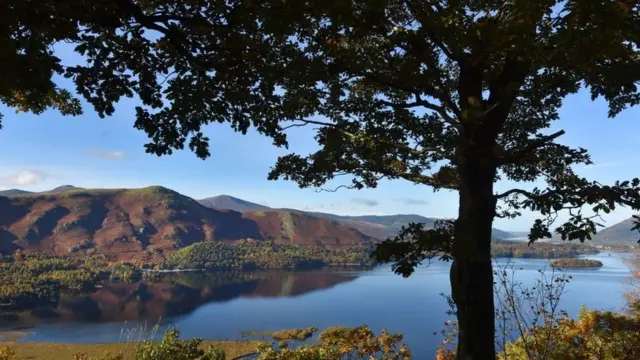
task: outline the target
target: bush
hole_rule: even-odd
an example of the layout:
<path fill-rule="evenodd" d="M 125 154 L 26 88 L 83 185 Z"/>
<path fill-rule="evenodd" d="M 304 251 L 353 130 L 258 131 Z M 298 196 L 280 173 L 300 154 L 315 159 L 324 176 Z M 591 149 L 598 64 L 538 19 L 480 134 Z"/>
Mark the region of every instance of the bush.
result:
<path fill-rule="evenodd" d="M 584 306 L 577 319 L 564 318 L 555 325 L 538 326 L 531 329 L 529 334 L 507 345 L 505 352 L 499 359 L 519 360 L 560 359 L 634 360 L 640 359 L 640 317 L 623 315 L 608 311 L 587 310 Z M 543 336 L 552 338 L 554 342 L 550 343 L 535 341 Z"/>
<path fill-rule="evenodd" d="M 275 331 L 271 335 L 274 340 L 283 341 L 290 341 L 295 340 L 300 341 L 304 341 L 311 337 L 318 329 L 317 327 L 306 327 L 308 328 L 296 329 L 290 329 Z"/>
<path fill-rule="evenodd" d="M 179 340 L 180 333 L 177 329 L 173 329 L 166 332 L 160 342 L 148 340 L 136 344 L 133 356 L 133 360 L 226 360 L 226 355 L 224 351 L 210 346 L 206 351 L 199 349 L 203 339 L 196 338 L 191 340 Z M 85 354 L 74 355 L 74 360 L 125 360 L 122 354 L 113 355 L 109 354 L 99 357 L 89 357 Z M 0 357 L 0 360 L 6 359 Z"/>
<path fill-rule="evenodd" d="M 179 340 L 180 333 L 177 329 L 173 329 L 166 332 L 160 342 L 149 341 L 145 341 L 137 345 L 134 354 L 134 360 L 225 360 L 226 356 L 225 351 L 211 347 L 205 352 L 199 348 L 203 340 L 199 338 L 188 340 Z"/>
<path fill-rule="evenodd" d="M 324 330 L 319 336 L 320 344 L 302 346 L 295 349 L 281 348 L 274 350 L 273 346 L 263 345 L 259 348 L 259 360 L 332 360 L 355 359 L 402 360 L 411 360 L 412 356 L 408 348 L 402 343 L 402 335 L 382 330 L 378 336 L 365 325 L 356 328 L 334 327 Z"/>
<path fill-rule="evenodd" d="M 0 349 L 0 360 L 17 360 L 17 357 L 15 351 L 14 352 L 11 348 L 5 347 L 1 348 Z"/>

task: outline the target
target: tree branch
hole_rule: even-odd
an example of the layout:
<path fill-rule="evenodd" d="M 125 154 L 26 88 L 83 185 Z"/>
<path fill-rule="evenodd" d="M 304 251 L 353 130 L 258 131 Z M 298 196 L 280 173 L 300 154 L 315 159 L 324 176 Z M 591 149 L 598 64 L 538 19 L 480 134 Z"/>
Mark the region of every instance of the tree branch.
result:
<path fill-rule="evenodd" d="M 425 108 L 436 112 L 442 117 L 445 122 L 458 130 L 461 128 L 461 124 L 455 119 L 448 114 L 444 106 L 437 105 L 423 99 L 417 91 L 414 95 L 416 100 L 413 102 L 401 104 L 395 103 L 389 101 L 383 100 L 378 100 L 378 103 L 383 105 L 388 106 L 395 108 L 408 108 L 417 107 L 421 106 Z"/>
<path fill-rule="evenodd" d="M 537 196 L 530 192 L 520 189 L 514 188 L 503 193 L 494 195 L 496 199 L 499 199 L 504 198 L 514 194 L 524 195 L 525 196 L 532 199 L 537 198 Z"/>
<path fill-rule="evenodd" d="M 357 134 L 342 129 L 336 124 L 320 121 L 314 120 L 297 119 L 289 121 L 297 121 L 300 123 L 295 123 L 282 127 L 282 130 L 285 130 L 296 127 L 303 127 L 309 125 L 316 125 L 330 127 L 334 128 L 338 130 L 353 140 L 353 139 L 357 138 Z M 385 143 L 392 146 L 397 149 L 406 151 L 412 155 L 417 156 L 423 155 L 430 152 L 434 152 L 444 157 L 449 158 L 442 151 L 440 147 L 435 146 L 429 147 L 422 147 L 420 150 L 414 149 L 408 146 L 396 143 L 391 143 L 387 142 Z"/>
<path fill-rule="evenodd" d="M 405 52 L 412 53 L 417 58 L 427 65 L 429 69 L 433 71 L 438 79 L 438 83 L 439 91 L 434 85 L 428 85 L 428 91 L 432 92 L 431 96 L 439 100 L 453 112 L 458 117 L 462 116 L 460 110 L 456 105 L 450 95 L 446 93 L 445 87 L 442 81 L 444 76 L 440 70 L 438 61 L 434 61 L 433 57 L 418 51 L 417 50 L 424 47 L 425 44 L 414 38 L 409 38 L 410 48 L 399 45 Z M 429 35 L 423 34 L 421 38 Z"/>
<path fill-rule="evenodd" d="M 432 42 L 444 53 L 446 57 L 459 63 L 462 59 L 458 51 L 453 51 L 448 48 L 444 43 L 435 33 L 432 28 L 428 26 L 427 22 L 425 20 L 425 13 L 417 9 L 414 5 L 411 0 L 405 0 L 404 2 L 407 7 L 420 24 L 421 28 L 427 36 L 428 40 Z M 435 16 L 436 14 L 431 13 L 427 15 Z"/>
<path fill-rule="evenodd" d="M 548 145 L 552 141 L 557 138 L 565 134 L 565 130 L 561 130 L 557 132 L 549 135 L 539 137 L 531 141 L 528 145 L 524 146 L 521 150 L 515 152 L 504 156 L 498 159 L 498 164 L 503 165 L 513 163 L 518 161 L 522 159 L 528 155 L 532 152 L 541 147 Z"/>
<path fill-rule="evenodd" d="M 167 16 L 149 16 L 145 15 L 141 7 L 134 3 L 129 0 L 117 0 L 118 6 L 123 10 L 128 13 L 139 23 L 145 27 L 150 29 L 155 30 L 166 35 L 170 35 L 170 31 L 168 28 L 160 26 L 154 21 L 168 20 Z"/>

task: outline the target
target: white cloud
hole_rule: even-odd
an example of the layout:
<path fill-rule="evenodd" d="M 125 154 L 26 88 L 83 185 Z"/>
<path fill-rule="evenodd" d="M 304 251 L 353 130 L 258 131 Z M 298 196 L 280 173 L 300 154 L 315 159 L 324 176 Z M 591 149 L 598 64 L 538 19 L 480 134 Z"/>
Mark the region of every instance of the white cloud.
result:
<path fill-rule="evenodd" d="M 30 186 L 35 185 L 46 180 L 52 176 L 41 171 L 33 170 L 22 170 L 11 174 L 5 175 L 0 176 L 0 185 L 8 187 L 13 187 Z"/>
<path fill-rule="evenodd" d="M 126 157 L 125 153 L 121 151 L 92 151 L 91 150 L 90 155 L 94 157 L 108 159 L 122 159 Z"/>

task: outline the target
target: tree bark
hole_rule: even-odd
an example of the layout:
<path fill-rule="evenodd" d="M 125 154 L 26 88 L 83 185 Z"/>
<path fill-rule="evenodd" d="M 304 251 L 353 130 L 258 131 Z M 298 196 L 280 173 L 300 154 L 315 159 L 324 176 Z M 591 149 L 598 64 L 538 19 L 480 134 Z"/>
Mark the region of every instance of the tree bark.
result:
<path fill-rule="evenodd" d="M 459 196 L 459 213 L 455 228 L 455 235 L 453 249 L 453 262 L 450 275 L 452 290 L 452 297 L 456 305 L 459 330 L 456 356 L 457 360 L 496 360 L 494 333 L 495 334 L 492 261 L 490 249 L 493 223 L 496 202 L 492 192 L 496 169 L 495 165 L 477 149 L 468 149 L 464 157 L 466 161 L 459 166 L 460 181 Z"/>

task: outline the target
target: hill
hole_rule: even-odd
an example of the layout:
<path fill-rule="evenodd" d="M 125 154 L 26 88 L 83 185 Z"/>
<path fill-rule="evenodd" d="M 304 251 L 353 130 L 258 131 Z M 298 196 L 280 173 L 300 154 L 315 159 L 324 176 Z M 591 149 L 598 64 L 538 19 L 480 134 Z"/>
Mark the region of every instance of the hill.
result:
<path fill-rule="evenodd" d="M 74 189 L 53 193 L 0 197 L 0 251 L 6 253 L 19 248 L 63 255 L 81 256 L 95 253 L 119 260 L 143 259 L 150 260 L 161 258 L 166 254 L 200 241 L 215 241 L 232 242 L 248 239 L 258 241 L 274 241 L 281 244 L 313 244 L 331 248 L 362 246 L 375 240 L 355 230 L 339 223 L 297 212 L 284 212 L 270 211 L 243 214 L 235 211 L 211 209 L 190 198 L 164 187 L 155 186 L 139 189 Z"/>
<path fill-rule="evenodd" d="M 231 210 L 239 212 L 256 211 L 261 210 L 266 210 L 270 209 L 269 207 L 262 205 L 246 201 L 241 199 L 226 195 L 217 196 L 198 200 L 199 203 L 207 207 L 217 209 L 224 209 Z"/>
<path fill-rule="evenodd" d="M 23 195 L 32 194 L 33 192 L 17 189 L 7 189 L 9 190 L 4 190 L 0 191 L 0 196 L 16 196 Z"/>
<path fill-rule="evenodd" d="M 226 195 L 219 196 L 198 200 L 202 205 L 216 209 L 227 209 L 240 212 L 245 212 L 262 211 L 266 210 L 280 212 L 303 213 L 312 216 L 339 222 L 360 232 L 368 236 L 378 239 L 384 239 L 396 236 L 402 227 L 407 225 L 412 222 L 421 223 L 425 223 L 427 227 L 432 227 L 438 218 L 430 218 L 414 214 L 380 215 L 372 215 L 348 216 L 319 212 L 302 211 L 288 208 L 275 209 L 230 196 Z M 515 237 L 513 234 L 499 229 L 493 229 L 493 237 L 500 239 L 507 239 Z"/>
<path fill-rule="evenodd" d="M 632 231 L 633 225 L 633 218 L 630 218 L 623 221 L 598 231 L 598 232 L 593 238 L 593 242 L 602 245 L 637 245 L 637 243 L 640 238 L 640 233 L 637 231 Z"/>
<path fill-rule="evenodd" d="M 12 189 L 0 191 L 0 196 L 17 196 L 35 194 L 48 194 L 57 193 L 70 190 L 82 189 L 71 185 L 63 185 L 47 191 L 41 192 L 35 192 L 27 191 L 19 189 Z"/>

